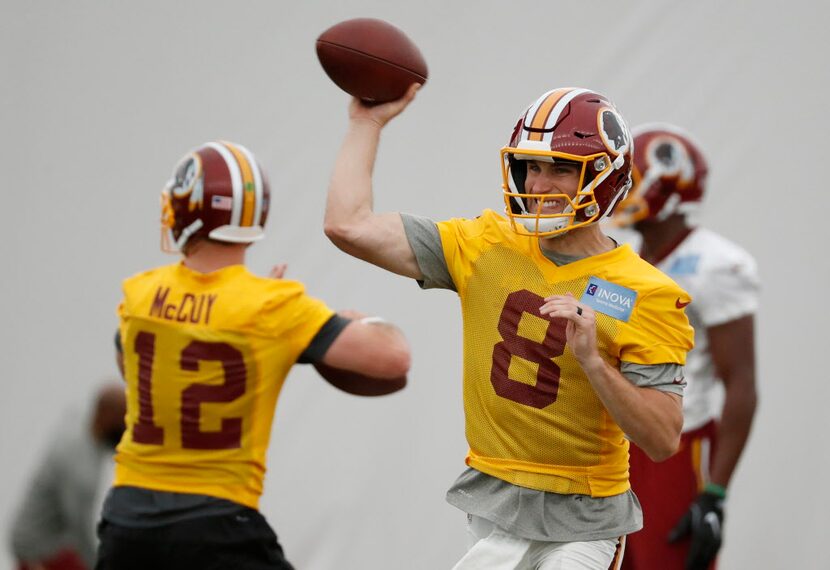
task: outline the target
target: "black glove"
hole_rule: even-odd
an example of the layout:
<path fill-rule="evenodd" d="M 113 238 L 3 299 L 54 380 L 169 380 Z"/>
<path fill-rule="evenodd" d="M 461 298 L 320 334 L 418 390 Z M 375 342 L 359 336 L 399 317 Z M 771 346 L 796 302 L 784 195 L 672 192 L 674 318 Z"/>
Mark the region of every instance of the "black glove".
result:
<path fill-rule="evenodd" d="M 722 543 L 722 528 L 724 517 L 723 508 L 724 498 L 719 495 L 707 492 L 702 492 L 668 535 L 668 542 L 673 543 L 691 535 L 691 545 L 685 565 L 685 570 L 705 570 L 709 567 L 709 563 L 715 558 Z"/>

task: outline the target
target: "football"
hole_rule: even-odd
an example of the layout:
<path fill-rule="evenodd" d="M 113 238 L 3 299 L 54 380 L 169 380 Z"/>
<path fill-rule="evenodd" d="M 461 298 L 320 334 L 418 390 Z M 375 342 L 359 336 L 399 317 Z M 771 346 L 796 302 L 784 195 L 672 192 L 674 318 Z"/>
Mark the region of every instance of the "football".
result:
<path fill-rule="evenodd" d="M 320 362 L 313 364 L 319 375 L 332 385 L 341 390 L 354 395 L 363 396 L 383 396 L 399 391 L 406 386 L 407 380 L 405 376 L 393 379 L 382 379 L 372 378 L 353 372 L 332 367 Z"/>
<path fill-rule="evenodd" d="M 316 52 L 323 69 L 332 81 L 346 92 L 365 101 L 379 103 L 395 100 L 403 96 L 412 83 L 424 84 L 428 76 L 427 65 L 418 47 L 398 28 L 383 20 L 368 18 L 358 18 L 341 22 L 325 30 L 316 40 Z"/>

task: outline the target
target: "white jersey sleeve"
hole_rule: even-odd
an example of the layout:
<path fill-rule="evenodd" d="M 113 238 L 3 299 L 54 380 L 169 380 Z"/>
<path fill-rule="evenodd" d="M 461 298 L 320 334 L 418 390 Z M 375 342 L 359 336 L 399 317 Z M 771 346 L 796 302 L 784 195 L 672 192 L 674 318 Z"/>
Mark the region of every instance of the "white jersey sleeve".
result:
<path fill-rule="evenodd" d="M 684 431 L 692 430 L 719 416 L 723 397 L 721 384 L 711 358 L 708 335 L 708 329 L 755 313 L 759 307 L 760 283 L 756 263 L 752 256 L 739 246 L 719 235 L 703 228 L 697 228 L 668 256 L 658 264 L 659 268 L 669 275 L 692 296 L 692 302 L 686 310 L 690 322 L 695 330 L 695 347 L 688 355 L 685 369 L 688 385 L 684 395 Z"/>
<path fill-rule="evenodd" d="M 760 283 L 756 263 L 753 257 L 736 245 L 713 233 L 701 241 L 702 251 L 700 274 L 696 284 L 694 302 L 702 324 L 708 328 L 731 321 L 756 312 L 759 304 Z"/>

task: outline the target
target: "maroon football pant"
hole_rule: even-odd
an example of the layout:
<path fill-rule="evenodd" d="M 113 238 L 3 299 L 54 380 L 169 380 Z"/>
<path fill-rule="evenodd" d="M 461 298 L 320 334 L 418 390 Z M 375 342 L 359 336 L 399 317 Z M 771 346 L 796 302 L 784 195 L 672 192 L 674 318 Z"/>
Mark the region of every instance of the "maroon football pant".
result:
<path fill-rule="evenodd" d="M 47 559 L 39 562 L 44 570 L 88 570 L 88 568 L 81 559 L 79 555 L 74 550 L 66 549 L 59 552 Z M 18 562 L 18 570 L 31 570 L 32 566 L 24 562 Z"/>
<path fill-rule="evenodd" d="M 630 477 L 632 488 L 642 504 L 644 519 L 644 529 L 628 536 L 622 570 L 683 570 L 690 545 L 690 537 L 673 544 L 668 543 L 667 536 L 702 490 L 708 480 L 710 459 L 713 455 L 716 435 L 716 425 L 713 421 L 698 429 L 682 434 L 679 451 L 666 461 L 659 463 L 652 462 L 643 451 L 631 443 L 630 456 Z M 712 570 L 716 567 L 714 561 L 710 566 Z"/>

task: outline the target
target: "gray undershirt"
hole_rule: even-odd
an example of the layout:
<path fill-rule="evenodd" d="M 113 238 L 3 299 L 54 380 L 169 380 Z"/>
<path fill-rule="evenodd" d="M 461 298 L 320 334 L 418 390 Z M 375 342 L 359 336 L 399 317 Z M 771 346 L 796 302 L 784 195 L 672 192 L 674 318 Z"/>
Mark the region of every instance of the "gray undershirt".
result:
<path fill-rule="evenodd" d="M 520 487 L 468 467 L 459 477 L 447 493 L 446 500 L 464 512 L 487 519 L 508 532 L 527 539 L 549 541 L 577 541 L 611 539 L 642 529 L 642 513 L 638 499 L 631 490 L 611 497 L 591 497 L 587 495 L 565 495 Z M 457 291 L 446 264 L 439 231 L 434 221 L 420 216 L 401 214 L 405 231 L 423 277 L 418 283 L 423 288 L 441 288 Z M 636 385 L 682 395 L 684 388 L 673 381 L 683 375 L 683 367 L 677 364 L 643 365 L 621 361 L 621 373 Z M 542 253 L 559 267 L 582 258 L 561 255 L 541 249 Z"/>

